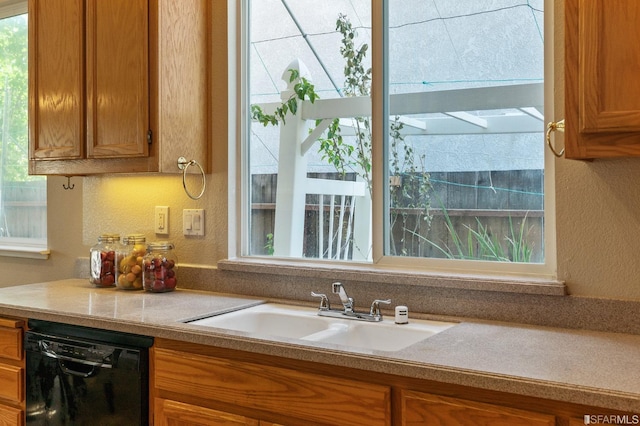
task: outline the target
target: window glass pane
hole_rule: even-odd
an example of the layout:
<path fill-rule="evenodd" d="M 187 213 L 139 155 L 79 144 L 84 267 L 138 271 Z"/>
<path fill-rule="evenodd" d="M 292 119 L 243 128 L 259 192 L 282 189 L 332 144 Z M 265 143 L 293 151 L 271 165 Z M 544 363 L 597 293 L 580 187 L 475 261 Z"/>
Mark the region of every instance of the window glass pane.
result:
<path fill-rule="evenodd" d="M 46 177 L 33 177 L 28 175 L 28 120 L 27 115 L 28 99 L 27 34 L 27 14 L 0 19 L 0 245 L 41 244 L 46 245 L 47 228 L 46 217 Z"/>
<path fill-rule="evenodd" d="M 389 224 L 386 231 L 388 255 L 539 263 L 544 261 L 543 227 L 544 219 L 543 23 L 543 1 L 495 0 L 450 1 L 446 0 L 389 0 L 388 89 L 390 94 L 388 155 L 389 181 L 387 213 Z"/>
<path fill-rule="evenodd" d="M 370 204 L 371 140 L 370 124 L 371 58 L 371 9 L 369 0 L 335 0 L 319 2 L 315 0 L 259 0 L 249 2 L 250 6 L 250 99 L 253 117 L 249 139 L 251 210 L 249 254 L 292 257 L 369 260 L 371 251 Z M 291 70 L 296 70 L 291 80 Z"/>

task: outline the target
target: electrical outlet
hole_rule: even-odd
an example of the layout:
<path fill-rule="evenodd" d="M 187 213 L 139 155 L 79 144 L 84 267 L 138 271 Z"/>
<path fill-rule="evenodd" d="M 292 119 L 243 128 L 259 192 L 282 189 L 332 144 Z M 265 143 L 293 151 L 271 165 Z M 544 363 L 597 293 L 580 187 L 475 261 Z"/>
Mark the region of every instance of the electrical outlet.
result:
<path fill-rule="evenodd" d="M 155 206 L 154 224 L 155 234 L 169 234 L 169 206 Z"/>
<path fill-rule="evenodd" d="M 183 209 L 183 235 L 188 236 L 205 236 L 204 229 L 205 224 L 204 215 L 204 209 Z"/>

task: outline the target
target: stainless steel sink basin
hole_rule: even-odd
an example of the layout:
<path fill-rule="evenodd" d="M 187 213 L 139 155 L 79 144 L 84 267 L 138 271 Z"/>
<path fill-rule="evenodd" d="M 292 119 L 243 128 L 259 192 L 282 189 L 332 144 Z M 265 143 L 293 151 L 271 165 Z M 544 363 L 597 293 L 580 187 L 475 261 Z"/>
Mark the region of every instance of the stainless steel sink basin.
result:
<path fill-rule="evenodd" d="M 271 303 L 266 303 L 236 311 L 190 322 L 190 324 L 243 332 L 260 338 L 279 337 L 298 339 L 309 342 L 317 342 L 370 350 L 387 351 L 398 351 L 456 325 L 455 323 L 412 319 L 409 324 L 397 325 L 390 318 L 379 322 L 365 322 L 347 319 L 332 318 L 318 316 L 315 308 L 300 307 Z"/>

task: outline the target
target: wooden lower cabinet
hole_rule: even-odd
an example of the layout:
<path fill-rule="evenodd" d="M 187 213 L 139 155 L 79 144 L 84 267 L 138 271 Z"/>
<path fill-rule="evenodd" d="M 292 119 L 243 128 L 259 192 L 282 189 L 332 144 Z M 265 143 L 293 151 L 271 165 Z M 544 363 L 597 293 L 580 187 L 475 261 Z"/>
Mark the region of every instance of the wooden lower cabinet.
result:
<path fill-rule="evenodd" d="M 25 422 L 24 410 L 25 392 L 25 384 L 23 341 L 23 331 L 26 322 L 23 320 L 0 317 L 0 426 L 22 426 Z"/>
<path fill-rule="evenodd" d="M 401 391 L 401 426 L 441 425 L 450 426 L 462 425 L 477 426 L 553 426 L 557 423 L 555 416 L 495 405 L 413 391 Z"/>
<path fill-rule="evenodd" d="M 515 394 L 367 371 L 314 362 L 297 360 L 157 338 L 151 352 L 151 413 L 157 426 L 249 425 L 256 426 L 351 426 L 355 425 L 414 426 L 577 426 L 584 423 L 584 416 L 593 414 L 626 416 L 633 420 L 635 415 L 607 409 Z"/>
<path fill-rule="evenodd" d="M 258 420 L 217 410 L 160 398 L 155 398 L 154 405 L 154 425 L 159 426 L 259 426 L 260 422 Z"/>
<path fill-rule="evenodd" d="M 313 425 L 350 426 L 359 424 L 391 426 L 391 390 L 389 386 L 327 376 L 319 373 L 281 366 L 281 359 L 244 353 L 248 359 L 239 359 L 234 355 L 216 356 L 160 347 L 162 343 L 158 338 L 152 352 L 153 371 L 151 375 L 152 389 L 151 393 L 155 395 L 154 420 L 156 425 L 198 425 L 202 424 L 225 425 L 249 424 L 254 425 Z M 207 348 L 181 344 L 207 352 Z M 168 423 L 168 417 L 175 420 Z"/>

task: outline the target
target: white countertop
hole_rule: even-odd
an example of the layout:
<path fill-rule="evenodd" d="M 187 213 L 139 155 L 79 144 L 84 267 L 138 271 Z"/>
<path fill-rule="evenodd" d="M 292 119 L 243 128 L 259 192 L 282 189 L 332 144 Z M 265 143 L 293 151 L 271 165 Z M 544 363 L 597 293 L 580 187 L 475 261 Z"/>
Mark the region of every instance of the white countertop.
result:
<path fill-rule="evenodd" d="M 636 335 L 550 328 L 504 323 L 466 321 L 398 352 L 367 351 L 314 342 L 302 342 L 292 339 L 280 338 L 261 340 L 241 332 L 231 332 L 183 323 L 186 321 L 257 304 L 264 300 L 241 296 L 179 289 L 173 292 L 159 294 L 92 287 L 85 279 L 70 279 L 61 281 L 0 288 L 0 314 L 54 321 L 174 339 L 272 355 L 325 363 L 504 392 L 640 413 L 640 336 Z"/>

